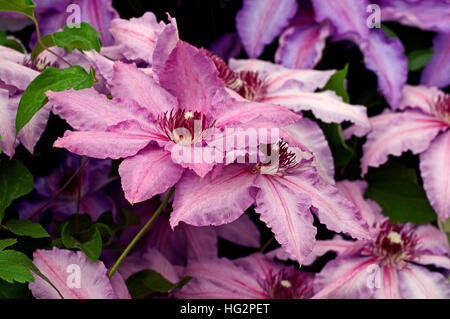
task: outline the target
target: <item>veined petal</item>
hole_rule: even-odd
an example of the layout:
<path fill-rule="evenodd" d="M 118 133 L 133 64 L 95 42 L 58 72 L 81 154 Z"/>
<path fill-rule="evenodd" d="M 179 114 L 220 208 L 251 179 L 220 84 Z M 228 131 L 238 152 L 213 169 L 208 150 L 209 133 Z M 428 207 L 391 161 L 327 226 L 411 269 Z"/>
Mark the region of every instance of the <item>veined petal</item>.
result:
<path fill-rule="evenodd" d="M 429 87 L 420 85 L 416 86 L 408 85 L 404 85 L 402 92 L 402 97 L 397 108 L 403 110 L 407 108 L 418 108 L 426 114 L 432 114 L 433 110 L 433 106 L 437 99 L 443 92 L 434 87 Z"/>
<path fill-rule="evenodd" d="M 218 254 L 218 244 L 217 233 L 214 227 L 205 226 L 203 227 L 197 227 L 181 223 L 175 232 L 180 231 L 184 236 L 182 239 L 180 238 L 177 239 L 186 241 L 185 255 L 187 259 L 193 260 L 197 260 L 205 258 L 208 259 L 217 258 Z"/>
<path fill-rule="evenodd" d="M 168 18 L 171 23 L 164 26 L 164 27 L 158 36 L 158 40 L 156 41 L 156 45 L 153 53 L 152 62 L 152 68 L 157 75 L 162 73 L 166 62 L 169 56 L 172 51 L 176 46 L 179 39 L 177 24 L 176 19 L 168 15 Z"/>
<path fill-rule="evenodd" d="M 279 40 L 279 46 L 275 55 L 275 61 L 282 64 L 283 66 L 294 69 L 311 69 L 319 62 L 322 56 L 322 53 L 325 47 L 326 41 L 330 34 L 330 28 L 328 24 L 321 25 L 311 21 L 309 25 L 304 23 L 291 26 L 282 33 Z"/>
<path fill-rule="evenodd" d="M 450 59 L 450 34 L 437 34 L 433 41 L 433 49 L 434 53 L 430 61 L 426 65 L 421 78 L 421 84 L 443 88 L 450 85 L 450 67 L 448 62 Z M 447 4 L 447 7 L 450 7 L 450 5 Z"/>
<path fill-rule="evenodd" d="M 352 37 L 359 37 L 365 40 L 368 36 L 369 30 L 366 24 L 366 9 L 369 4 L 367 0 L 356 1 L 350 0 L 335 1 L 319 0 L 312 0 L 312 4 L 314 9 L 316 22 L 322 22 L 328 20 L 332 23 L 336 30 L 336 34 L 340 36 L 344 35 Z"/>
<path fill-rule="evenodd" d="M 236 165 L 229 165 L 224 168 L 219 176 L 213 178 L 211 173 L 206 176 L 202 179 L 192 172 L 187 171 L 178 184 L 175 193 L 173 208 L 170 219 L 170 223 L 173 229 L 181 221 L 197 226 L 222 225 L 236 220 L 254 201 L 252 195 L 254 175 L 250 172 L 246 166 Z"/>
<path fill-rule="evenodd" d="M 435 139 L 427 150 L 420 155 L 420 168 L 425 190 L 430 203 L 440 218 L 444 223 L 450 216 L 450 129 L 448 131 L 442 134 Z"/>
<path fill-rule="evenodd" d="M 137 68 L 135 64 L 127 64 L 117 61 L 114 65 L 114 73 L 111 85 L 111 92 L 114 98 L 124 101 L 131 100 L 135 102 L 140 106 L 146 108 L 152 115 L 155 120 L 163 113 L 177 108 L 177 99 L 164 89 L 150 76 L 149 76 Z"/>
<path fill-rule="evenodd" d="M 282 128 L 287 134 L 286 139 L 295 144 L 299 144 L 304 146 L 314 154 L 314 162 L 321 177 L 330 184 L 334 184 L 334 161 L 327 141 L 320 127 L 314 122 L 306 118 L 303 118 L 295 124 Z"/>
<path fill-rule="evenodd" d="M 375 288 L 375 293 L 374 298 L 379 299 L 402 299 L 399 283 L 398 272 L 396 268 L 392 266 L 388 265 L 383 265 L 380 270 L 380 287 Z"/>
<path fill-rule="evenodd" d="M 294 174 L 286 175 L 278 179 L 282 183 L 295 192 L 309 195 L 312 200 L 312 204 L 317 210 L 317 214 L 321 223 L 325 224 L 328 229 L 338 232 L 342 232 L 348 234 L 353 237 L 359 239 L 370 238 L 367 224 L 362 218 L 356 207 L 348 200 L 340 194 L 337 188 L 321 180 L 315 169 L 303 170 L 305 171 L 298 170 Z"/>
<path fill-rule="evenodd" d="M 278 241 L 286 252 L 301 265 L 305 257 L 310 254 L 313 248 L 317 231 L 313 224 L 313 217 L 309 209 L 311 205 L 311 198 L 302 192 L 297 194 L 282 184 L 278 182 L 278 179 L 267 175 L 259 175 L 256 179 L 255 184 L 260 189 L 256 198 L 256 206 L 255 211 L 261 215 L 261 220 L 265 222 L 275 235 L 276 240 Z"/>
<path fill-rule="evenodd" d="M 60 92 L 56 92 L 48 91 L 46 94 L 53 107 L 53 112 L 57 114 L 67 121 L 74 129 L 81 130 L 94 130 L 99 131 L 106 130 L 109 126 L 114 125 L 126 120 L 136 120 L 144 127 L 151 125 L 148 120 L 150 115 L 147 110 L 140 107 L 134 103 L 120 103 L 110 100 L 104 95 L 99 93 L 93 88 L 79 90 L 68 90 Z"/>
<path fill-rule="evenodd" d="M 379 88 L 386 98 L 391 107 L 395 109 L 400 101 L 402 89 L 406 82 L 407 78 L 407 59 L 403 54 L 404 49 L 402 43 L 396 38 L 387 38 L 382 30 L 372 30 L 367 40 L 359 43 L 361 50 L 364 54 L 364 58 L 367 69 L 371 70 L 377 75 Z"/>
<path fill-rule="evenodd" d="M 26 57 L 26 55 L 18 51 L 4 46 L 0 46 L 0 55 L 2 60 L 7 60 L 15 63 L 20 64 L 23 62 Z"/>
<path fill-rule="evenodd" d="M 361 161 L 362 174 L 366 174 L 369 166 L 377 167 L 387 161 L 389 155 L 399 156 L 404 152 L 410 150 L 415 154 L 420 153 L 428 149 L 433 140 L 446 125 L 442 122 L 428 115 L 414 111 L 406 111 L 402 113 L 395 113 L 388 125 L 375 128 L 369 134 L 363 148 L 364 154 Z"/>
<path fill-rule="evenodd" d="M 432 225 L 420 225 L 416 228 L 415 233 L 417 242 L 416 246 L 420 251 L 421 253 L 426 254 L 442 255 L 446 255 L 450 254 L 450 249 L 447 237 L 445 233 L 441 231 L 436 227 Z"/>
<path fill-rule="evenodd" d="M 161 85 L 172 94 L 177 97 L 181 108 L 193 111 L 199 111 L 206 114 L 214 100 L 214 97 L 219 91 L 224 90 L 224 84 L 218 77 L 218 71 L 211 59 L 204 55 L 201 51 L 185 42 L 179 40 L 176 46 L 169 55 L 164 68 L 160 74 L 158 74 Z"/>
<path fill-rule="evenodd" d="M 337 258 L 329 262 L 315 278 L 314 287 L 315 294 L 311 299 L 336 298 L 371 298 L 375 292 L 376 286 L 371 289 L 368 284 L 370 276 L 374 276 L 373 271 L 370 271 L 371 267 L 379 267 L 375 257 L 358 257 Z"/>
<path fill-rule="evenodd" d="M 245 49 L 250 58 L 256 58 L 263 52 L 265 45 L 270 44 L 281 32 L 288 24 L 290 19 L 296 14 L 298 6 L 296 0 L 286 0 L 281 2 L 276 0 L 244 0 L 242 9 L 236 14 L 236 27 Z"/>
<path fill-rule="evenodd" d="M 433 265 L 437 267 L 446 269 L 450 269 L 450 257 L 448 256 L 441 256 L 429 254 L 420 254 L 413 259 L 414 262 L 423 265 Z"/>
<path fill-rule="evenodd" d="M 115 44 L 120 46 L 120 51 L 127 59 L 132 60 L 142 59 L 150 63 L 152 62 L 152 58 L 158 36 L 164 27 L 164 23 L 158 23 L 155 16 L 152 12 L 146 12 L 141 18 L 131 18 L 130 20 L 118 19 L 112 20 L 109 30 L 115 40 Z"/>
<path fill-rule="evenodd" d="M 20 96 L 15 98 L 9 98 L 9 91 L 0 88 L 0 138 L 1 136 L 0 144 L 2 151 L 7 155 L 11 157 L 14 155 L 15 149 L 15 135 L 16 131 L 15 126 L 15 120 Z"/>
<path fill-rule="evenodd" d="M 140 151 L 137 155 L 125 159 L 119 166 L 119 174 L 121 177 L 122 188 L 125 194 L 125 198 L 132 204 L 146 200 L 157 194 L 161 194 L 176 183 L 180 178 L 183 172 L 183 168 L 173 162 L 169 152 L 153 146 Z"/>
<path fill-rule="evenodd" d="M 6 85 L 10 85 L 18 88 L 23 91 L 26 89 L 31 82 L 39 73 L 39 72 L 20 64 L 10 61 L 6 59 L 0 58 L 0 77 L 1 81 L 5 83 Z"/>
<path fill-rule="evenodd" d="M 108 158 L 116 159 L 135 155 L 152 141 L 155 141 L 155 135 L 150 132 L 142 130 L 138 123 L 134 121 L 124 121 L 115 126 L 112 126 L 109 131 L 90 131 L 76 132 L 66 131 L 63 137 L 56 140 L 53 147 L 65 148 L 74 153 L 80 155 L 103 159 Z"/>
<path fill-rule="evenodd" d="M 382 209 L 375 201 L 368 199 L 364 199 L 364 194 L 367 188 L 367 182 L 363 181 L 341 181 L 337 183 L 337 187 L 342 194 L 356 206 L 358 210 L 361 214 L 363 218 L 367 223 L 370 227 L 375 226 L 376 223 L 385 217 L 381 213 Z"/>
<path fill-rule="evenodd" d="M 39 140 L 46 127 L 49 117 L 51 110 L 51 105 L 46 105 L 38 111 L 33 117 L 21 130 L 18 135 L 19 140 L 30 153 L 33 154 L 34 148 L 36 144 Z"/>
<path fill-rule="evenodd" d="M 238 219 L 231 223 L 222 225 L 217 228 L 217 232 L 218 236 L 227 240 L 235 244 L 247 247 L 258 248 L 261 246 L 261 238 L 260 231 L 247 214 L 242 214 Z"/>
<path fill-rule="evenodd" d="M 297 70 L 290 69 L 283 66 L 262 60 L 252 59 L 243 60 L 237 59 L 230 59 L 229 66 L 233 71 L 238 72 L 247 71 L 258 72 L 267 83 L 267 89 L 268 93 L 276 91 L 289 82 L 296 82 L 302 91 L 313 92 L 317 89 L 324 87 L 330 78 L 337 70 L 313 70 L 309 69 Z"/>
<path fill-rule="evenodd" d="M 102 77 L 106 81 L 106 85 L 109 87 L 111 84 L 114 72 L 114 61 L 107 58 L 103 55 L 94 50 L 84 51 L 85 56 L 95 70 L 96 74 Z"/>
<path fill-rule="evenodd" d="M 318 118 L 327 123 L 341 123 L 345 121 L 349 121 L 355 124 L 358 128 L 358 133 L 370 131 L 370 124 L 366 112 L 366 108 L 363 106 L 344 103 L 341 98 L 335 92 L 331 91 L 320 92 L 316 93 L 303 91 L 294 85 L 279 90 L 278 91 L 269 93 L 263 98 L 261 102 L 270 103 L 284 106 L 296 112 L 310 110 Z"/>
<path fill-rule="evenodd" d="M 414 299 L 450 299 L 450 285 L 446 277 L 440 273 L 431 271 L 421 266 L 417 266 L 410 263 L 408 266 L 399 271 L 399 280 L 403 298 Z"/>
<path fill-rule="evenodd" d="M 307 257 L 304 261 L 303 265 L 307 266 L 313 264 L 317 258 L 324 255 L 328 252 L 335 252 L 340 258 L 348 252 L 354 253 L 352 248 L 358 245 L 358 241 L 345 240 L 339 235 L 334 235 L 333 239 L 327 240 L 317 240 L 315 244 L 311 253 Z M 355 252 L 359 254 L 359 251 Z"/>
<path fill-rule="evenodd" d="M 33 262 L 43 275 L 47 277 L 60 292 L 65 299 L 116 299 L 117 297 L 107 276 L 107 270 L 101 261 L 93 263 L 87 259 L 83 252 L 79 251 L 76 253 L 69 250 L 59 249 L 54 246 L 53 250 L 36 250 L 33 254 Z M 32 292 L 34 297 L 40 299 L 60 299 L 59 295 L 53 287 L 37 275 L 33 274 L 35 278 L 35 282 L 29 283 L 29 287 Z M 76 280 L 73 283 L 71 275 L 79 270 L 80 279 L 79 281 L 80 287 L 72 286 L 68 284 L 77 284 Z M 73 268 L 74 264 L 78 268 Z"/>

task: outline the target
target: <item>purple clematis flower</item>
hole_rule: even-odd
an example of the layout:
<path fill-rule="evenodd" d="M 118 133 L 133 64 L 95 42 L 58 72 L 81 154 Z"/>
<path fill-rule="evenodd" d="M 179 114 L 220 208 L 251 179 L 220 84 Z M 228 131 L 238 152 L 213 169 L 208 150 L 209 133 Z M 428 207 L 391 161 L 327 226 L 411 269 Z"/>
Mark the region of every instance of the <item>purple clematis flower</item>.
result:
<path fill-rule="evenodd" d="M 330 240 L 318 241 L 306 264 L 312 263 L 316 257 L 324 254 L 328 251 L 333 251 L 338 254 L 337 258 L 329 262 L 316 277 L 314 283 L 314 298 L 450 298 L 450 285 L 446 277 L 437 271 L 430 271 L 424 266 L 433 265 L 439 268 L 450 269 L 449 247 L 446 235 L 435 227 L 431 225 L 425 225 L 415 226 L 409 223 L 403 225 L 391 223 L 388 218 L 381 215 L 381 208 L 374 202 L 365 200 L 363 194 L 367 185 L 362 181 L 344 181 L 337 184 L 342 193 L 358 206 L 364 218 L 369 224 L 374 235 L 373 239 L 352 241 L 344 240 L 338 236 Z"/>
<path fill-rule="evenodd" d="M 424 187 L 431 204 L 442 221 L 447 220 L 450 216 L 450 95 L 444 93 L 436 88 L 431 87 L 406 85 L 403 90 L 403 96 L 398 108 L 400 112 L 387 111 L 380 115 L 370 118 L 374 129 L 367 135 L 367 141 L 363 147 L 364 153 L 361 163 L 363 175 L 367 172 L 369 166 L 377 167 L 387 161 L 389 155 L 399 156 L 403 152 L 410 150 L 415 154 L 420 154 L 420 170 L 424 183 Z"/>
<path fill-rule="evenodd" d="M 31 63 L 29 55 L 24 54 L 6 47 L 0 46 L 0 135 L 1 139 L 0 144 L 2 151 L 10 157 L 13 157 L 16 147 L 20 141 L 30 153 L 33 153 L 34 148 L 45 128 L 47 123 L 51 108 L 50 106 L 45 106 L 37 112 L 30 122 L 20 131 L 16 141 L 16 133 L 15 122 L 18 106 L 23 92 L 34 78 L 43 70 L 54 62 L 46 59 L 45 55 Z"/>
<path fill-rule="evenodd" d="M 186 299 L 200 299 L 219 298 L 224 299 L 228 298 L 235 299 L 306 299 L 312 296 L 314 274 L 310 273 L 298 271 L 292 266 L 285 266 L 272 260 L 267 256 L 260 253 L 256 253 L 247 257 L 241 258 L 231 261 L 225 258 L 217 259 L 205 259 L 197 261 L 190 261 L 185 269 L 183 274 L 193 277 L 191 281 L 181 289 L 174 292 L 175 298 Z"/>
<path fill-rule="evenodd" d="M 378 77 L 378 85 L 390 104 L 395 107 L 399 102 L 402 88 L 407 78 L 407 59 L 402 53 L 404 48 L 398 39 L 388 39 L 381 30 L 367 28 L 367 8 L 370 3 L 366 0 L 353 0 L 335 1 L 321 0 L 301 1 L 297 16 L 295 16 L 298 6 L 295 0 L 283 1 L 284 8 L 274 0 L 257 1 L 246 0 L 241 10 L 236 17 L 237 29 L 249 57 L 256 58 L 261 54 L 265 45 L 270 43 L 283 31 L 280 38 L 280 45 L 276 55 L 276 62 L 290 68 L 311 68 L 320 60 L 321 52 L 325 46 L 325 40 L 331 34 L 334 40 L 350 40 L 359 46 L 364 55 L 367 68 L 376 73 Z"/>
<path fill-rule="evenodd" d="M 284 108 L 274 105 L 245 101 L 238 101 L 229 96 L 224 85 L 217 77 L 218 73 L 212 61 L 197 49 L 184 42 L 179 40 L 167 59 L 164 67 L 156 70 L 157 78 L 131 64 L 125 64 L 119 61 L 114 64 L 111 85 L 112 100 L 92 89 L 46 93 L 55 111 L 75 129 L 80 130 L 75 132 L 67 131 L 64 136 L 55 142 L 55 146 L 66 148 L 76 154 L 99 158 L 125 159 L 118 168 L 126 198 L 132 203 L 143 201 L 163 192 L 179 180 L 185 168 L 193 169 L 199 176 L 205 176 L 213 167 L 216 161 L 223 162 L 223 154 L 209 158 L 201 158 L 199 162 L 187 161 L 180 157 L 180 150 L 190 154 L 204 154 L 213 149 L 205 143 L 210 134 L 231 127 L 250 126 L 254 127 L 283 126 L 297 122 L 302 117 Z"/>
<path fill-rule="evenodd" d="M 94 263 L 90 261 L 81 251 L 75 252 L 54 247 L 52 250 L 36 250 L 33 254 L 33 262 L 43 275 L 47 277 L 58 290 L 65 299 L 131 299 L 123 278 L 118 272 L 109 280 L 107 276 L 107 269 L 101 261 Z M 36 299 L 59 299 L 61 298 L 57 292 L 52 286 L 34 273 L 35 281 L 29 284 L 29 288 Z"/>
<path fill-rule="evenodd" d="M 58 214 L 65 216 L 77 213 L 77 204 L 78 192 L 80 192 L 80 213 L 88 213 L 94 221 L 102 214 L 107 211 L 111 211 L 115 217 L 116 210 L 115 205 L 112 199 L 100 190 L 114 179 L 108 177 L 111 167 L 111 160 L 104 160 L 91 159 L 83 168 L 79 177 L 72 180 L 72 181 L 47 208 Z M 21 202 L 18 206 L 18 210 L 22 219 L 26 219 L 30 217 L 51 198 L 55 195 L 79 167 L 83 158 L 67 153 L 66 152 L 61 163 L 49 176 L 37 178 L 35 182 L 35 195 L 33 200 L 29 202 Z"/>
<path fill-rule="evenodd" d="M 424 69 L 421 79 L 421 84 L 428 86 L 435 86 L 439 88 L 444 88 L 450 84 L 450 66 L 448 62 L 450 59 L 450 25 L 448 22 L 450 18 L 450 6 L 448 0 L 423 0 L 419 1 L 409 0 L 377 0 L 374 2 L 380 5 L 381 17 L 382 21 L 396 21 L 405 25 L 416 27 L 423 30 L 435 31 L 437 34 L 433 40 L 433 56 Z"/>
<path fill-rule="evenodd" d="M 220 225 L 232 222 L 242 215 L 247 208 L 256 203 L 256 212 L 260 214 L 262 219 L 274 233 L 277 240 L 288 254 L 301 264 L 306 256 L 311 252 L 315 241 L 316 229 L 313 225 L 313 218 L 310 209 L 317 213 L 319 220 L 332 230 L 345 233 L 358 238 L 365 238 L 369 236 L 367 225 L 362 220 L 356 207 L 338 193 L 337 189 L 322 179 L 315 167 L 314 157 L 308 149 L 291 138 L 292 144 L 299 144 L 295 147 L 291 147 L 283 140 L 271 145 L 270 152 L 277 152 L 277 159 L 269 163 L 233 164 L 223 167 L 218 167 L 203 178 L 187 171 L 177 185 L 170 222 L 171 226 L 175 227 L 182 221 L 195 226 Z M 307 128 L 298 122 L 298 133 Z"/>

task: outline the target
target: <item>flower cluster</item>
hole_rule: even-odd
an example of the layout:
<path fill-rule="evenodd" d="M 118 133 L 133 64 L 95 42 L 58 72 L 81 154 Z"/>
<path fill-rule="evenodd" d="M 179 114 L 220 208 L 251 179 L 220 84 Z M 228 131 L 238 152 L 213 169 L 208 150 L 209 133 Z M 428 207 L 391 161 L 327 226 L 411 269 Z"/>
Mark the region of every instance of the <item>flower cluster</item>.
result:
<path fill-rule="evenodd" d="M 111 0 L 36 1 L 33 13 L 38 31 L 31 36 L 29 53 L 17 51 L 0 38 L 0 168 L 0 184 L 5 186 L 0 202 L 0 232 L 49 240 L 34 251 L 28 280 L 0 271 L 0 280 L 26 282 L 34 298 L 249 298 L 282 299 L 331 298 L 449 298 L 450 249 L 445 232 L 450 216 L 450 95 L 446 87 L 450 84 L 449 3 L 443 1 L 323 0 L 245 0 L 235 16 L 236 32 L 225 34 L 206 48 L 186 42 L 174 16 L 159 21 L 152 11 L 131 19 L 121 19 Z M 394 27 L 435 31 L 432 57 L 415 70 L 401 39 L 385 23 L 395 21 Z M 19 11 L 1 14 L 0 27 L 12 31 L 27 23 Z M 0 240 L 0 254 L 20 253 L 16 238 Z M 351 66 L 338 71 L 343 64 L 334 60 L 347 51 L 363 56 L 364 63 L 343 57 Z M 67 26 L 71 7 L 77 24 Z M 272 59 L 270 50 L 276 38 L 279 44 Z M 413 78 L 424 67 L 419 83 Z M 374 16 L 368 17 L 368 8 L 375 8 Z M 390 165 L 399 168 L 382 173 Z"/>

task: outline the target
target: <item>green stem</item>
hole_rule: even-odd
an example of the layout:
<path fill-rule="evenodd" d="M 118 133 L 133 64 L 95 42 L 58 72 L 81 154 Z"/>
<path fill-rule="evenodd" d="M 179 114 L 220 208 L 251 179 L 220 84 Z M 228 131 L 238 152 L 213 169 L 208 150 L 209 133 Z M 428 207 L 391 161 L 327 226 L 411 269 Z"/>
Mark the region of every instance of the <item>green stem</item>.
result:
<path fill-rule="evenodd" d="M 274 240 L 274 236 L 272 236 L 264 245 L 260 250 L 259 252 L 262 253 L 268 248 L 273 241 Z"/>
<path fill-rule="evenodd" d="M 143 227 L 126 248 L 114 265 L 111 269 L 109 273 L 108 277 L 111 278 L 119 266 L 135 245 L 138 241 L 144 234 L 147 230 L 153 223 L 160 214 L 165 206 L 166 206 L 168 202 L 174 191 L 174 187 L 172 187 L 169 191 L 168 193 L 161 204 L 156 211 L 149 220 Z"/>

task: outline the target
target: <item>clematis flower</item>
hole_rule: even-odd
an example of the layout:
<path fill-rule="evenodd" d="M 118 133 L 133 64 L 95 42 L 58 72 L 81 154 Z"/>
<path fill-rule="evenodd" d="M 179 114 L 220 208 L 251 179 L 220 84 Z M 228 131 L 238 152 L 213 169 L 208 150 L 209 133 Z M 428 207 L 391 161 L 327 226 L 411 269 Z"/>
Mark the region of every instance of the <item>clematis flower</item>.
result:
<path fill-rule="evenodd" d="M 362 174 L 366 173 L 369 166 L 377 167 L 387 161 L 389 155 L 399 156 L 401 153 L 409 150 L 420 156 L 420 169 L 426 193 L 431 204 L 442 221 L 447 220 L 450 216 L 450 99 L 450 95 L 444 93 L 436 88 L 431 87 L 406 85 L 403 90 L 403 96 L 399 106 L 399 112 L 387 111 L 380 115 L 370 118 L 374 129 L 367 135 L 367 141 L 363 148 L 364 154 L 361 161 Z"/>
<path fill-rule="evenodd" d="M 297 11 L 296 1 L 292 0 L 283 2 L 284 10 L 277 11 L 273 14 L 274 8 L 281 8 L 275 0 L 256 1 L 246 0 L 236 18 L 237 29 L 247 53 L 250 58 L 257 58 L 262 52 L 265 45 L 270 43 L 283 31 L 280 37 L 280 45 L 276 54 L 276 62 L 290 68 L 311 68 L 320 60 L 321 52 L 325 46 L 325 39 L 331 34 L 333 40 L 348 40 L 356 43 L 364 54 L 366 67 L 377 75 L 379 88 L 394 108 L 399 102 L 402 88 L 407 78 L 407 59 L 402 53 L 404 48 L 398 39 L 388 39 L 381 30 L 369 29 L 367 25 L 367 8 L 370 3 L 366 0 L 357 0 L 333 1 L 321 0 L 301 1 L 297 16 L 293 17 Z"/>
<path fill-rule="evenodd" d="M 112 100 L 92 89 L 60 92 L 47 92 L 48 97 L 56 112 L 78 131 L 68 131 L 55 142 L 55 146 L 65 148 L 76 154 L 98 158 L 126 158 L 120 165 L 119 170 L 126 199 L 132 203 L 141 202 L 165 191 L 177 182 L 186 168 L 194 170 L 199 176 L 205 176 L 217 162 L 223 162 L 223 154 L 217 152 L 217 157 L 211 158 L 206 155 L 197 162 L 182 159 L 183 154 L 208 154 L 212 149 L 205 142 L 214 132 L 229 128 L 252 125 L 253 127 L 282 126 L 296 122 L 301 117 L 283 107 L 267 104 L 235 100 L 226 93 L 224 85 L 217 77 L 217 71 L 213 63 L 197 49 L 180 40 L 170 54 L 164 67 L 156 73 L 157 79 L 141 70 L 132 64 L 125 64 L 119 61 L 115 62 L 111 85 Z"/>
<path fill-rule="evenodd" d="M 226 258 L 217 259 L 205 259 L 197 261 L 190 261 L 184 271 L 184 275 L 194 277 L 191 281 L 181 289 L 174 292 L 175 298 L 186 299 L 207 299 L 211 298 L 252 299 L 305 299 L 311 297 L 312 293 L 314 275 L 310 273 L 298 271 L 292 266 L 285 266 L 272 260 L 267 256 L 260 253 L 256 253 L 247 257 L 235 259 L 231 261 Z"/>
<path fill-rule="evenodd" d="M 447 0 L 424 0 L 420 1 L 406 0 L 377 0 L 374 2 L 380 5 L 381 19 L 384 21 L 396 21 L 405 25 L 416 27 L 423 30 L 434 31 L 438 33 L 433 40 L 433 49 L 434 53 L 431 59 L 426 65 L 421 78 L 421 84 L 428 86 L 435 86 L 439 88 L 444 88 L 450 84 L 450 66 L 446 61 L 450 61 L 450 50 L 449 46 L 450 40 L 450 27 L 448 21 L 450 17 L 450 7 Z"/>
<path fill-rule="evenodd" d="M 48 60 L 44 55 L 32 63 L 29 55 L 24 54 L 6 47 L 0 46 L 0 137 L 1 135 L 0 146 L 2 151 L 10 157 L 13 157 L 16 147 L 20 141 L 30 153 L 33 153 L 34 148 L 45 128 L 47 123 L 51 108 L 50 106 L 45 106 L 35 114 L 31 120 L 19 133 L 16 142 L 16 129 L 15 124 L 16 115 L 19 103 L 23 92 L 37 75 L 54 61 Z"/>
<path fill-rule="evenodd" d="M 314 92 L 317 88 L 322 88 L 336 71 L 332 70 L 323 71 L 313 70 L 292 70 L 276 64 L 260 60 L 242 60 L 230 59 L 228 68 L 225 62 L 216 56 L 212 57 L 219 72 L 219 76 L 229 89 L 234 91 L 247 100 L 284 106 L 295 112 L 310 111 L 318 118 L 327 123 L 340 123 L 347 121 L 354 123 L 360 133 L 370 131 L 370 124 L 368 120 L 365 106 L 346 104 L 334 91 Z"/>
<path fill-rule="evenodd" d="M 54 247 L 52 250 L 36 250 L 33 254 L 33 262 L 43 275 L 47 277 L 58 290 L 65 299 L 131 299 L 128 290 L 122 277 L 117 273 L 109 280 L 107 276 L 107 269 L 101 261 L 94 263 L 89 260 L 81 251 L 75 252 Z M 48 283 L 34 273 L 35 281 L 29 284 L 29 288 L 36 299 L 60 299 L 58 292 Z"/>
<path fill-rule="evenodd" d="M 113 179 L 108 177 L 111 167 L 111 160 L 104 160 L 91 159 L 83 168 L 79 176 L 73 179 L 71 183 L 61 192 L 57 198 L 53 200 L 47 208 L 53 211 L 53 213 L 65 216 L 77 213 L 77 204 L 78 192 L 80 192 L 80 213 L 88 213 L 94 221 L 102 214 L 107 211 L 111 211 L 115 217 L 116 208 L 113 200 L 100 190 Z M 82 158 L 69 153 L 65 153 L 59 166 L 48 176 L 37 178 L 35 182 L 35 192 L 33 200 L 28 202 L 23 202 L 18 205 L 18 210 L 22 219 L 26 219 L 30 217 L 51 198 L 55 195 L 79 167 L 82 161 Z"/>
<path fill-rule="evenodd" d="M 247 208 L 256 203 L 255 211 L 260 214 L 261 218 L 274 233 L 276 239 L 290 256 L 301 264 L 306 256 L 311 252 L 315 241 L 316 229 L 313 225 L 313 218 L 310 208 L 316 213 L 320 221 L 330 229 L 339 232 L 344 232 L 358 238 L 368 238 L 367 225 L 362 220 L 356 207 L 338 193 L 337 189 L 322 179 L 314 166 L 314 159 L 310 151 L 302 145 L 291 147 L 283 140 L 271 145 L 270 152 L 276 153 L 276 161 L 241 164 L 237 163 L 222 167 L 218 167 L 202 179 L 191 172 L 186 172 L 177 185 L 170 222 L 173 228 L 183 221 L 194 226 L 220 225 L 232 222 L 242 215 Z"/>
<path fill-rule="evenodd" d="M 450 285 L 446 277 L 437 271 L 432 271 L 423 266 L 432 265 L 446 270 L 450 269 L 449 247 L 446 235 L 432 225 L 394 224 L 387 218 L 381 215 L 381 208 L 374 202 L 365 200 L 363 196 L 367 184 L 362 181 L 344 181 L 337 184 L 342 193 L 358 206 L 364 218 L 371 227 L 371 231 L 375 236 L 370 240 L 360 240 L 354 241 L 344 240 L 338 236 L 330 240 L 318 241 L 307 263 L 311 263 L 315 257 L 323 255 L 328 251 L 334 251 L 338 256 L 327 264 L 316 277 L 314 283 L 314 298 L 450 298 Z"/>

